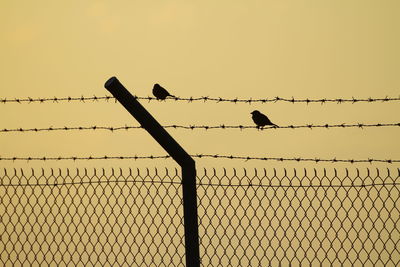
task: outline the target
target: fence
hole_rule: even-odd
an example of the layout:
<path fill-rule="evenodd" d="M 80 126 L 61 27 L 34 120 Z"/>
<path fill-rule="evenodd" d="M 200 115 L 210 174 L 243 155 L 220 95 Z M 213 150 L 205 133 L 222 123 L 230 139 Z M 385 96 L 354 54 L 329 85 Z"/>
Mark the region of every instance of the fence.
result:
<path fill-rule="evenodd" d="M 400 169 L 374 170 L 292 170 L 222 170 L 198 170 L 197 183 L 201 266 L 212 266 L 345 265 L 379 265 L 398 266 L 400 262 L 400 231 L 399 227 L 400 187 Z M 0 265 L 6 266 L 23 265 L 73 265 L 185 266 L 185 259 L 181 178 L 177 169 L 153 170 L 53 170 L 6 170 L 0 171 Z"/>

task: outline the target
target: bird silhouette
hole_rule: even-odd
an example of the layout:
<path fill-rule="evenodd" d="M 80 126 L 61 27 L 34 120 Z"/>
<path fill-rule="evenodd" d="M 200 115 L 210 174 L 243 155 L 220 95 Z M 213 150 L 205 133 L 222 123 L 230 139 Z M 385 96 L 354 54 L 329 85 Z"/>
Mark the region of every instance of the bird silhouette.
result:
<path fill-rule="evenodd" d="M 251 112 L 252 116 L 252 118 L 254 122 L 257 126 L 258 129 L 262 128 L 265 126 L 270 125 L 274 127 L 278 127 L 276 124 L 272 123 L 268 117 L 257 110 L 253 110 L 255 111 Z"/>
<path fill-rule="evenodd" d="M 159 100 L 165 100 L 168 96 L 173 97 L 175 97 L 172 95 L 164 88 L 157 83 L 155 84 L 154 85 L 152 91 L 153 95 Z"/>

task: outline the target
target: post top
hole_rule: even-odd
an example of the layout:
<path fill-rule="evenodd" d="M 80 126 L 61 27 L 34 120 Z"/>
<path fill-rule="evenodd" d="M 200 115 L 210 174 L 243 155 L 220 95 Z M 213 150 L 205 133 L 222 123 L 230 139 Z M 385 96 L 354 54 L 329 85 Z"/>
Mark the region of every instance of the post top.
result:
<path fill-rule="evenodd" d="M 118 79 L 114 76 L 113 76 L 107 80 L 104 86 L 106 87 L 104 88 L 107 88 L 116 81 L 118 81 Z"/>
<path fill-rule="evenodd" d="M 104 86 L 125 108 L 142 126 L 168 153 L 180 166 L 190 168 L 195 168 L 195 162 L 191 156 L 184 150 L 154 118 L 138 101 L 120 82 L 115 76 L 114 76 L 107 80 Z"/>

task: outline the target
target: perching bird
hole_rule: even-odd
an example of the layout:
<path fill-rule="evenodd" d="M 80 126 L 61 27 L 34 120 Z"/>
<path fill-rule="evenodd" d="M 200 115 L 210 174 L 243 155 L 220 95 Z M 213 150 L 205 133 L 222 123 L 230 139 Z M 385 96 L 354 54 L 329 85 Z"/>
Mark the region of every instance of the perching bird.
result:
<path fill-rule="evenodd" d="M 153 89 L 152 91 L 154 96 L 159 100 L 164 100 L 169 96 L 174 97 L 174 96 L 170 94 L 167 90 L 158 84 L 156 84 L 158 83 L 154 84 Z"/>
<path fill-rule="evenodd" d="M 268 117 L 257 110 L 253 110 L 255 111 L 251 112 L 252 116 L 252 118 L 254 122 L 257 126 L 257 128 L 262 128 L 267 125 L 272 125 L 270 126 L 278 127 L 278 126 L 270 121 Z"/>

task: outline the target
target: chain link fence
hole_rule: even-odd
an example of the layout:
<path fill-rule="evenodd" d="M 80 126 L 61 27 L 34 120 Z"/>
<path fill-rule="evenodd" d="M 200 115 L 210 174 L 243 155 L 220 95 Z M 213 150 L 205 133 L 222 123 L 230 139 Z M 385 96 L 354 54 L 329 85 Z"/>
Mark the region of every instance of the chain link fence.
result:
<path fill-rule="evenodd" d="M 333 265 L 348 266 L 375 265 L 400 266 L 399 240 L 400 169 L 380 170 L 301 170 L 220 170 L 198 170 L 197 182 L 201 265 L 206 266 L 296 266 L 304 265 L 327 266 Z M 181 176 L 177 169 L 153 170 L 58 170 L 5 170 L 0 171 L 0 266 L 32 265 L 117 266 L 184 266 L 185 260 Z"/>

